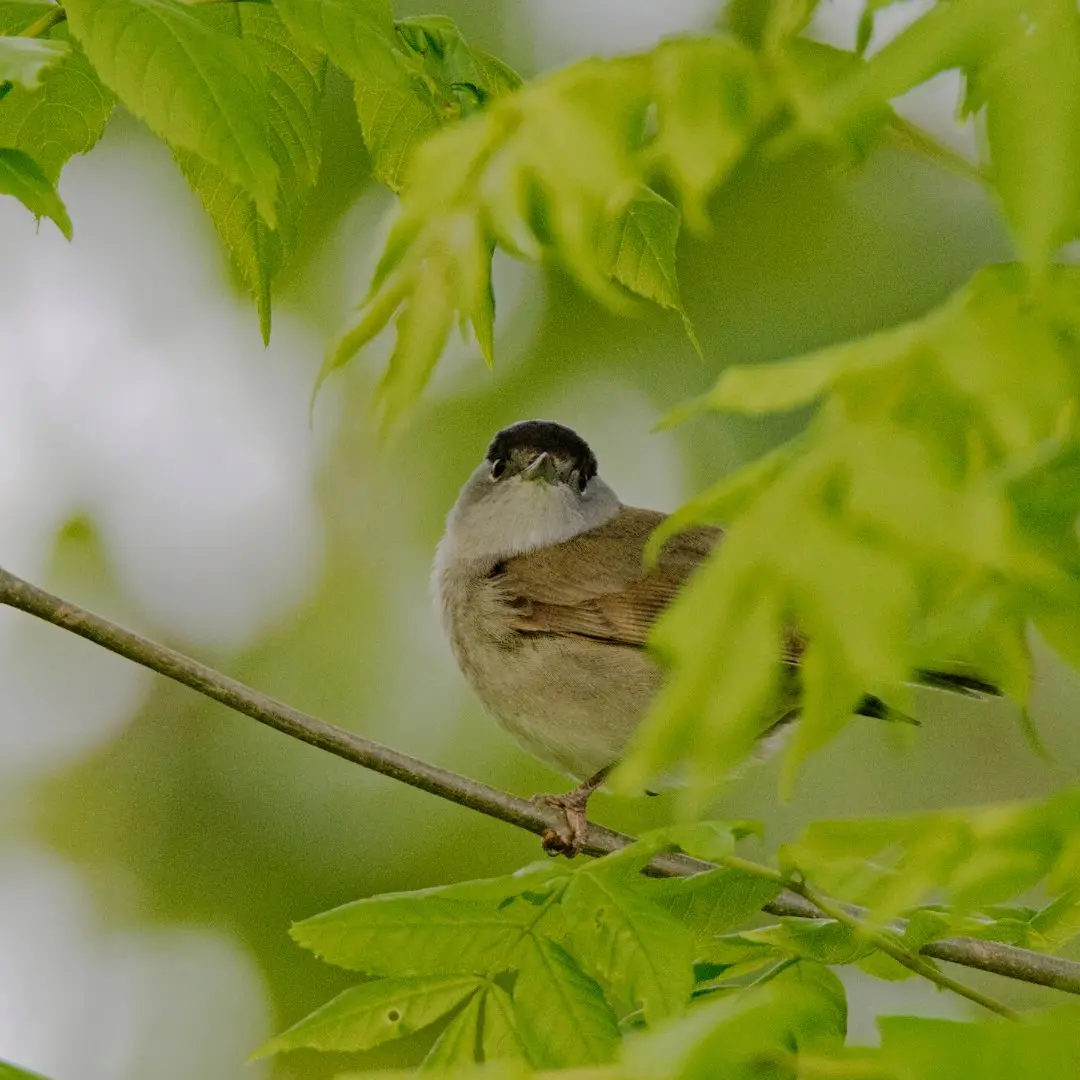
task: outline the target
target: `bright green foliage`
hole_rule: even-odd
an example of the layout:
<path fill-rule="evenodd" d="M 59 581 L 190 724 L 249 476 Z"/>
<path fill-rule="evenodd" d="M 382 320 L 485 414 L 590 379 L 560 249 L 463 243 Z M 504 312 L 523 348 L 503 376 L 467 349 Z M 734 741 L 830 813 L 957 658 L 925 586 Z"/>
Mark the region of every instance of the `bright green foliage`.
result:
<path fill-rule="evenodd" d="M 437 1040 L 428 1063 L 476 1059 L 477 1048 L 485 1061 L 524 1057 L 536 1067 L 559 1068 L 612 1061 L 619 1045 L 618 1016 L 640 1011 L 650 1024 L 685 1010 L 694 984 L 693 961 L 713 935 L 710 925 L 725 928 L 750 916 L 752 899 L 776 894 L 718 881 L 724 872 L 702 875 L 695 893 L 654 887 L 674 883 L 648 882 L 638 872 L 656 852 L 672 847 L 676 840 L 662 831 L 625 850 L 574 871 L 552 862 L 528 868 L 514 876 L 357 901 L 294 925 L 293 938 L 328 961 L 378 978 L 344 993 L 270 1042 L 267 1053 L 304 1046 L 328 1049 L 362 1049 L 431 1024 L 469 999 Z M 709 823 L 677 832 L 716 851 L 730 851 L 746 824 Z M 687 914 L 685 925 L 672 911 Z"/>
<path fill-rule="evenodd" d="M 481 980 L 470 976 L 424 976 L 384 979 L 362 984 L 348 990 L 271 1041 L 262 1052 L 267 1054 L 299 1047 L 312 1047 L 324 1050 L 364 1050 L 428 1026 L 468 998 L 475 998 L 482 985 Z"/>
<path fill-rule="evenodd" d="M 750 55 L 730 41 L 708 54 L 697 41 L 674 42 L 652 55 L 611 61 L 587 60 L 495 100 L 481 112 L 427 140 L 416 153 L 407 176 L 400 213 L 357 322 L 330 357 L 323 374 L 344 363 L 400 311 L 397 344 L 375 403 L 385 420 L 393 420 L 422 390 L 456 320 L 471 321 L 486 355 L 490 353 L 490 256 L 495 243 L 524 258 L 558 258 L 599 300 L 626 311 L 629 291 L 681 311 L 674 269 L 676 214 L 646 183 L 653 173 L 669 171 L 673 182 L 698 199 L 730 169 L 764 111 L 751 84 L 755 71 Z M 709 77 L 723 96 L 704 116 L 684 106 L 680 91 L 700 83 L 705 59 L 715 59 L 723 66 Z M 643 127 L 650 103 L 656 105 L 657 135 L 646 140 Z M 722 132 L 700 130 L 710 122 L 721 124 Z"/>
<path fill-rule="evenodd" d="M 65 42 L 46 39 L 35 39 L 20 37 L 0 37 L 0 82 L 8 81 L 29 89 L 34 89 L 40 85 L 42 74 L 66 56 L 70 50 Z"/>
<path fill-rule="evenodd" d="M 326 64 L 322 53 L 300 44 L 288 33 L 274 9 L 266 4 L 242 3 L 210 6 L 200 11 L 200 17 L 218 32 L 241 37 L 267 75 L 259 115 L 265 118 L 267 145 L 279 169 L 279 194 L 276 229 L 272 229 L 262 218 L 252 197 L 220 168 L 183 149 L 175 153 L 189 184 L 198 194 L 225 243 L 242 278 L 256 299 L 264 341 L 270 340 L 271 283 L 294 248 L 298 223 L 319 170 L 322 153 L 316 116 L 322 97 Z"/>
<path fill-rule="evenodd" d="M 190 151 L 222 171 L 225 177 L 251 195 L 261 217 L 270 227 L 276 224 L 279 168 L 271 152 L 262 110 L 268 73 L 254 47 L 243 39 L 216 29 L 213 18 L 179 0 L 76 0 L 65 5 L 73 34 L 78 39 L 101 78 L 127 108 L 141 118 L 175 149 Z"/>
<path fill-rule="evenodd" d="M 1080 640 L 1080 548 L 1073 525 L 1080 510 L 1080 488 L 1071 483 L 1080 441 L 1080 362 L 1078 273 L 1062 268 L 1035 286 L 1017 266 L 987 269 L 945 306 L 919 322 L 789 362 L 727 371 L 698 406 L 756 414 L 823 401 L 815 419 L 794 444 L 702 497 L 660 529 L 653 546 L 692 520 L 721 518 L 732 523 L 721 549 L 658 625 L 654 641 L 672 676 L 622 772 L 629 788 L 689 754 L 704 787 L 747 754 L 762 724 L 787 706 L 775 696 L 781 636 L 789 619 L 810 639 L 802 666 L 803 716 L 789 750 L 787 775 L 842 727 L 862 693 L 871 692 L 904 705 L 897 686 L 916 670 L 966 663 L 1023 704 L 1031 682 L 1024 621 L 1033 620 L 1054 643 Z"/>
<path fill-rule="evenodd" d="M 355 82 L 358 114 L 376 178 L 398 191 L 410 156 L 426 137 L 446 123 L 473 112 L 491 98 L 520 86 L 520 79 L 511 69 L 486 53 L 469 47 L 451 19 L 439 15 L 393 22 L 390 5 L 379 0 L 351 3 L 330 0 L 308 3 L 297 0 L 276 0 L 276 5 L 290 29 L 299 39 L 327 53 Z"/>
<path fill-rule="evenodd" d="M 1080 13 L 1070 0 L 963 0 L 938 5 L 868 61 L 817 94 L 799 102 L 805 124 L 820 134 L 838 138 L 864 138 L 866 123 L 877 124 L 883 104 L 942 70 L 960 67 L 968 78 L 968 107 L 984 107 L 993 181 L 1022 252 L 1037 272 L 1043 271 L 1059 246 L 1076 235 L 1080 222 L 1080 191 L 1075 181 L 1080 162 Z"/>
<path fill-rule="evenodd" d="M 0 96 L 0 147 L 21 151 L 31 158 L 54 187 L 63 166 L 74 154 L 88 152 L 96 143 L 113 108 L 113 98 L 102 84 L 77 43 L 70 41 L 66 25 L 58 25 L 36 39 L 19 39 L 34 42 L 52 51 L 49 63 L 41 67 L 35 87 L 12 86 L 9 92 Z M 19 35 L 52 10 L 52 4 L 9 0 L 0 4 L 0 35 Z M 0 38 L 0 47 L 11 43 Z"/>
<path fill-rule="evenodd" d="M 7 1062 L 0 1060 L 0 1080 L 45 1080 L 39 1074 L 30 1072 L 19 1068 Z"/>
<path fill-rule="evenodd" d="M 43 216 L 49 217 L 67 238 L 71 239 L 71 223 L 66 210 L 55 189 L 36 162 L 26 154 L 16 149 L 0 148 L 0 193 L 14 195 L 39 219 Z"/>
<path fill-rule="evenodd" d="M 541 938 L 532 942 L 522 959 L 513 993 L 513 1004 L 518 1033 L 529 1060 L 541 1067 L 556 1067 L 605 1062 L 611 1060 L 619 1039 L 617 1020 L 599 984 L 586 974 L 566 949 L 550 939 Z M 690 996 L 688 986 L 680 1005 Z M 551 1017 L 560 1017 L 559 1023 L 551 1023 Z"/>
<path fill-rule="evenodd" d="M 944 893 L 951 903 L 954 917 L 1008 901 L 1043 882 L 1059 901 L 1040 912 L 1000 912 L 1005 920 L 1027 925 L 1026 943 L 1039 948 L 1038 937 L 1045 934 L 1045 946 L 1062 943 L 1076 931 L 1076 892 L 1080 885 L 1080 794 L 1073 789 L 1037 803 L 1000 804 L 976 811 L 944 811 L 893 818 L 817 823 L 781 854 L 785 864 L 806 873 L 820 888 L 868 905 L 876 919 L 888 919 L 918 904 L 934 891 Z M 934 936 L 952 932 L 946 919 L 942 925 L 927 924 Z"/>
<path fill-rule="evenodd" d="M 831 966 L 856 964 L 875 978 L 910 979 L 911 971 L 880 951 L 861 925 L 789 917 L 759 928 L 746 927 L 779 892 L 784 878 L 767 867 L 740 859 L 687 879 L 650 880 L 639 873 L 657 853 L 674 849 L 726 861 L 737 838 L 758 830 L 749 823 L 703 822 L 655 831 L 628 848 L 574 870 L 552 863 L 532 865 L 516 875 L 358 901 L 298 924 L 293 937 L 331 962 L 377 977 L 344 993 L 273 1040 L 264 1052 L 301 1048 L 364 1049 L 448 1019 L 424 1063 L 425 1070 L 461 1063 L 523 1060 L 536 1069 L 604 1067 L 595 1077 L 617 1080 L 704 1078 L 722 1063 L 725 1076 L 757 1076 L 762 1060 L 774 1060 L 778 1076 L 831 1075 L 829 1062 L 869 1068 L 868 1076 L 908 1080 L 925 1075 L 889 1055 L 845 1049 L 846 1001 Z M 893 939 L 913 955 L 938 938 L 967 936 L 1053 952 L 1080 930 L 1080 796 L 1074 790 L 1038 802 L 865 821 L 818 823 L 780 853 L 782 869 L 816 890 L 869 905 L 871 921 L 906 917 Z M 1040 884 L 1055 898 L 1041 908 L 1019 906 L 1014 900 Z M 934 890 L 946 894 L 952 906 L 915 907 Z M 1063 1052 L 1080 1053 L 1076 1032 Z"/>

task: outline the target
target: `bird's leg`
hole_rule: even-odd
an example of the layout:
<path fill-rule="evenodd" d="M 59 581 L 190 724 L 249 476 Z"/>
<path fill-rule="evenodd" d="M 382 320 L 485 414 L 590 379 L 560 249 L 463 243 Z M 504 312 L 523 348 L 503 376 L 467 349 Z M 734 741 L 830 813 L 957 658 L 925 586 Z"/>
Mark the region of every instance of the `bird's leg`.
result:
<path fill-rule="evenodd" d="M 562 795 L 549 795 L 545 794 L 534 796 L 532 801 L 539 805 L 562 811 L 565 819 L 560 826 L 546 830 L 542 835 L 543 850 L 550 855 L 565 854 L 569 859 L 580 854 L 589 828 L 586 811 L 589 798 L 603 784 L 613 768 L 613 764 L 602 769 L 584 781 L 574 790 Z"/>

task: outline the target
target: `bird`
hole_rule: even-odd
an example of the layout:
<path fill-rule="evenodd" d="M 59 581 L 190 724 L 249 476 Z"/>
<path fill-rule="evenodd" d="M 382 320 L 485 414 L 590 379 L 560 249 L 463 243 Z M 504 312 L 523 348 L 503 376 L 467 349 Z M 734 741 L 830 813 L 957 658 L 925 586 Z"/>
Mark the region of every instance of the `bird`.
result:
<path fill-rule="evenodd" d="M 560 822 L 541 838 L 548 854 L 578 855 L 588 832 L 587 804 L 619 760 L 662 683 L 663 672 L 646 647 L 651 626 L 723 539 L 723 528 L 704 524 L 689 528 L 668 539 L 655 566 L 646 569 L 643 549 L 666 514 L 625 505 L 599 474 L 597 458 L 585 440 L 568 426 L 545 420 L 525 420 L 498 431 L 449 512 L 432 568 L 432 592 L 438 613 L 458 666 L 485 707 L 530 753 L 579 783 L 570 793 L 534 796 L 535 801 L 560 812 Z M 980 676 L 959 671 L 918 672 L 920 683 L 979 697 L 1000 692 Z M 797 718 L 797 691 L 776 716 L 762 718 L 763 738 Z M 804 642 L 794 628 L 776 661 L 795 674 Z M 873 717 L 914 721 L 868 694 L 855 711 Z"/>

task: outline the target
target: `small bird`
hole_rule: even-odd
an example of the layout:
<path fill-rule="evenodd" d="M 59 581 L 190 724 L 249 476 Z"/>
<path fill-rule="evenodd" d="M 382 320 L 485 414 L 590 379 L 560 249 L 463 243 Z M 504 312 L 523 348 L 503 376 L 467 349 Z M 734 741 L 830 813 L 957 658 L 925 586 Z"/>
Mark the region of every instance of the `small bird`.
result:
<path fill-rule="evenodd" d="M 565 825 L 544 835 L 547 852 L 577 855 L 587 832 L 586 804 L 620 758 L 661 683 L 662 672 L 645 648 L 651 625 L 724 535 L 719 527 L 700 526 L 680 532 L 666 543 L 655 569 L 645 570 L 642 553 L 649 537 L 666 515 L 624 505 L 598 474 L 597 459 L 587 443 L 572 429 L 550 421 L 528 420 L 498 431 L 452 507 L 434 564 L 432 592 L 459 667 L 488 710 L 534 755 L 581 783 L 563 795 L 538 795 L 535 800 L 564 812 Z M 972 696 L 999 692 L 976 675 L 948 672 L 919 672 L 920 682 Z M 763 718 L 763 737 L 797 717 L 797 679 L 793 695 L 774 716 Z M 869 716 L 913 721 L 868 695 L 856 711 Z M 776 659 L 796 674 L 802 641 L 793 631 L 786 651 Z"/>

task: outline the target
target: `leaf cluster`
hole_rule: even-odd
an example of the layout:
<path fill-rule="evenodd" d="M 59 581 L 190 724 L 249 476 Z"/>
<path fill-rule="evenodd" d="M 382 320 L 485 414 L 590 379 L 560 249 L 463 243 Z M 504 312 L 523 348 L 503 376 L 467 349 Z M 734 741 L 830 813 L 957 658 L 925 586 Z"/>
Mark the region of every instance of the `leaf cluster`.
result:
<path fill-rule="evenodd" d="M 709 1075 L 758 1076 L 855 1075 L 919 1078 L 932 1075 L 907 1060 L 919 1044 L 913 1032 L 878 1053 L 845 1047 L 847 1007 L 844 989 L 830 967 L 855 963 L 876 979 L 906 978 L 912 972 L 881 949 L 882 934 L 912 957 L 931 941 L 961 934 L 1056 951 L 1080 931 L 1077 792 L 1040 802 L 872 821 L 820 823 L 781 852 L 781 873 L 733 854 L 736 839 L 758 830 L 750 823 L 707 822 L 658 830 L 622 851 L 575 870 L 553 863 L 535 864 L 511 876 L 360 900 L 294 925 L 293 938 L 329 962 L 364 974 L 365 980 L 274 1038 L 263 1054 L 305 1047 L 335 1051 L 363 1050 L 429 1028 L 436 1034 L 420 1071 L 484 1065 L 461 1076 L 532 1076 L 531 1070 L 572 1069 L 574 1076 L 686 1080 Z M 747 927 L 787 884 L 807 892 L 808 882 L 870 905 L 865 917 L 785 919 L 768 926 Z M 640 873 L 656 853 L 676 848 L 717 862 L 717 868 L 685 878 L 651 879 Z M 927 1033 L 959 1061 L 973 1030 L 1010 1048 L 1013 1036 L 960 1024 Z M 1057 1054 L 1080 1054 L 1074 1029 L 1049 1019 Z M 1006 903 L 1041 882 L 1055 899 L 1040 909 Z M 943 891 L 953 903 L 915 907 L 933 891 Z"/>

